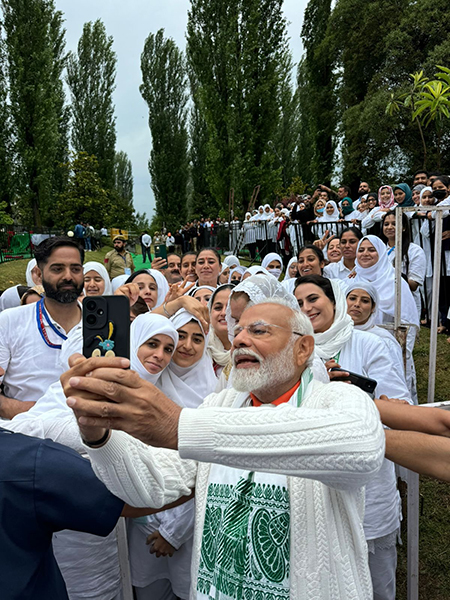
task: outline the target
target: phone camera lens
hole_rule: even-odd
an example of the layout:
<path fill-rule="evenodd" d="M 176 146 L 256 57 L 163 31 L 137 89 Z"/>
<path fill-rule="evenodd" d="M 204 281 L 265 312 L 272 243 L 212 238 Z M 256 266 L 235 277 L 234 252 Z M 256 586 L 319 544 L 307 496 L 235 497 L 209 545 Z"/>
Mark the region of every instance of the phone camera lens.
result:
<path fill-rule="evenodd" d="M 97 320 L 95 316 L 96 315 L 88 315 L 86 319 L 86 321 L 89 325 L 93 325 L 95 324 Z"/>
<path fill-rule="evenodd" d="M 95 301 L 91 300 L 87 302 L 86 306 L 89 311 L 94 311 L 96 309 L 97 305 Z"/>
<path fill-rule="evenodd" d="M 100 309 L 97 310 L 97 314 L 100 316 L 102 316 L 104 314 L 104 310 L 100 308 Z"/>

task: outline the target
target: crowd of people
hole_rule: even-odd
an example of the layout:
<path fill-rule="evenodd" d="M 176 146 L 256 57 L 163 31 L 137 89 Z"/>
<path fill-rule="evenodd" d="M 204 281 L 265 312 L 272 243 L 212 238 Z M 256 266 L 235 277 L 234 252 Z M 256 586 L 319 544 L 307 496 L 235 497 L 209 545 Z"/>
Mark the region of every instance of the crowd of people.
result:
<path fill-rule="evenodd" d="M 212 230 L 182 253 L 153 258 L 150 267 L 136 270 L 122 235 L 116 236 L 103 264 L 85 260 L 84 244 L 71 237 L 52 237 L 41 242 L 26 269 L 26 286 L 12 286 L 0 295 L 0 371 L 2 378 L 0 443 L 5 457 L 0 467 L 1 555 L 0 587 L 4 598 L 121 600 L 123 591 L 115 529 L 121 516 L 127 519 L 128 557 L 136 600 L 216 599 L 393 600 L 396 593 L 397 546 L 402 515 L 395 463 L 448 480 L 450 414 L 418 406 L 413 350 L 428 299 L 422 292 L 428 277 L 434 237 L 422 248 L 409 236 L 426 225 L 432 233 L 435 213 L 403 221 L 401 300 L 395 298 L 395 206 L 415 205 L 450 204 L 450 182 L 445 176 L 427 179 L 413 185 L 381 186 L 374 199 L 366 183 L 360 186 L 361 197 L 352 202 L 344 185 L 334 201 L 325 186 L 283 208 L 263 206 L 236 229 L 237 249 L 247 245 L 251 256 L 261 255 L 262 262 L 246 268 L 237 253 L 220 256 Z M 99 351 L 95 357 L 83 358 L 82 304 L 84 298 L 114 294 L 128 298 L 130 306 L 130 360 Z M 397 340 L 393 328 L 396 301 L 401 301 L 401 321 L 407 332 L 404 349 Z M 373 397 L 348 381 L 352 373 L 374 383 Z M 292 223 L 303 235 L 296 253 L 288 230 Z M 151 261 L 152 237 L 145 231 L 141 240 Z M 98 349 L 115 348 L 113 327 L 106 345 L 102 338 Z M 441 324 L 446 327 L 448 305 L 441 304 Z M 261 221 L 271 236 L 258 239 Z M 441 275 L 445 292 L 447 273 Z"/>

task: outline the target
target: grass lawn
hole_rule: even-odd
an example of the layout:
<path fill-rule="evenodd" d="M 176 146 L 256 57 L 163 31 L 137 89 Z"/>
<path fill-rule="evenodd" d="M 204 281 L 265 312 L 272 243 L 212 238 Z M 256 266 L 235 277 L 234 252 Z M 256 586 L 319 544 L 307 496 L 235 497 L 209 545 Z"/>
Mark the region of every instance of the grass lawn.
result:
<path fill-rule="evenodd" d="M 450 484 L 436 481 L 422 476 L 420 489 L 422 509 L 420 519 L 420 591 L 419 600 L 449 600 L 450 596 L 450 519 Z M 440 335 L 438 340 L 435 401 L 450 400 L 450 346 L 446 341 L 446 336 Z M 419 400 L 422 404 L 427 398 L 429 339 L 429 329 L 422 328 L 414 352 L 417 375 Z M 18 284 L 25 284 L 26 259 L 0 264 L 0 290 Z M 406 519 L 403 520 L 402 528 L 403 546 L 399 548 L 397 600 L 406 600 L 406 574 L 407 570 L 406 557 Z M 110 248 L 105 246 L 101 251 L 87 253 L 86 260 L 97 260 L 103 263 L 103 257 Z"/>

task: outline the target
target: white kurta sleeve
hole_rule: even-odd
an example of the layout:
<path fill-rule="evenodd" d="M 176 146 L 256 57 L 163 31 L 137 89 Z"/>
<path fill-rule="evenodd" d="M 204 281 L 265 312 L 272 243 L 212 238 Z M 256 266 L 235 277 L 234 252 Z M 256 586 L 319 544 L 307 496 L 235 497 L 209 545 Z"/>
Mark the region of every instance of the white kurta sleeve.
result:
<path fill-rule="evenodd" d="M 195 520 L 195 501 L 192 499 L 184 504 L 162 512 L 158 514 L 160 523 L 159 532 L 170 544 L 178 550 L 183 544 L 193 537 Z"/>
<path fill-rule="evenodd" d="M 112 493 L 134 507 L 145 507 L 160 508 L 176 500 L 182 496 L 188 496 L 194 488 L 197 468 L 196 462 L 181 459 L 177 451 L 150 447 L 123 432 L 113 431 L 107 443 L 103 447 L 95 449 L 84 446 L 90 457 L 94 471 Z"/>
<path fill-rule="evenodd" d="M 409 259 L 409 266 L 407 275 L 408 279 L 411 279 L 422 286 L 425 278 L 426 270 L 426 260 L 425 253 L 421 247 L 415 244 L 410 244 L 408 253 Z"/>
<path fill-rule="evenodd" d="M 198 461 L 216 463 L 240 469 L 268 472 L 314 479 L 336 488 L 351 489 L 365 485 L 381 466 L 383 460 L 385 440 L 379 414 L 372 400 L 361 390 L 343 383 L 320 384 L 314 381 L 314 391 L 299 409 L 289 405 L 231 409 L 227 408 L 183 409 L 179 424 L 179 450 L 180 456 Z"/>

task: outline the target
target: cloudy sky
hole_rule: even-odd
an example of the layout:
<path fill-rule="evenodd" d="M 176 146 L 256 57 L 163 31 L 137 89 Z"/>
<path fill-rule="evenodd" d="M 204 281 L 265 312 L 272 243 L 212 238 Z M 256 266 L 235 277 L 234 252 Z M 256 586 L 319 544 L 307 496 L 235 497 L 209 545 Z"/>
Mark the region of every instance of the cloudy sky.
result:
<path fill-rule="evenodd" d="M 148 110 L 139 92 L 139 86 L 141 82 L 140 57 L 146 37 L 161 28 L 165 28 L 165 35 L 173 38 L 178 45 L 184 49 L 185 45 L 185 33 L 189 0 L 115 0 L 55 0 L 57 8 L 65 14 L 67 50 L 75 50 L 85 22 L 102 19 L 109 35 L 114 37 L 114 48 L 118 58 L 115 100 L 117 123 L 117 150 L 124 150 L 132 161 L 134 178 L 134 204 L 137 211 L 146 213 L 150 218 L 154 204 L 147 164 L 151 146 L 151 139 L 147 119 Z M 307 0 L 285 0 L 284 5 L 285 15 L 290 23 L 289 28 L 290 41 L 295 63 L 300 59 L 302 51 L 300 37 L 303 15 Z"/>

